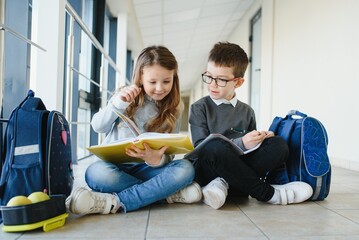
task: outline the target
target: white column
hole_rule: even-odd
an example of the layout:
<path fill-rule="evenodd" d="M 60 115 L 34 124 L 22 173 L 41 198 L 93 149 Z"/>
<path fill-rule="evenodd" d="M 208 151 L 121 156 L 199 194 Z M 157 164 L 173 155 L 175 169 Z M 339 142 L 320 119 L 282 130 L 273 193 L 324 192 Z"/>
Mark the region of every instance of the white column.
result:
<path fill-rule="evenodd" d="M 65 8 L 66 0 L 49 1 L 47 0 L 35 0 L 34 3 L 33 31 L 32 40 L 47 50 L 46 52 L 38 50 L 32 50 L 30 87 L 35 91 L 35 95 L 41 97 L 48 109 L 62 111 L 63 109 L 62 103 L 63 99 L 64 60 L 65 26 Z"/>
<path fill-rule="evenodd" d="M 127 27 L 128 17 L 126 13 L 119 13 L 117 16 L 117 44 L 116 63 L 119 68 L 120 72 L 116 74 L 116 86 L 124 86 L 126 82 L 126 64 L 127 56 L 126 58 L 127 52 Z"/>
<path fill-rule="evenodd" d="M 4 82 L 4 31 L 6 30 L 0 30 L 0 109 L 2 109 L 3 100 Z M 5 23 L 5 0 L 0 0 L 0 23 L 3 24 Z"/>
<path fill-rule="evenodd" d="M 262 43 L 261 50 L 262 48 L 261 87 L 261 94 L 260 92 L 261 99 L 260 110 L 261 122 L 261 126 L 257 126 L 258 130 L 259 129 L 267 130 L 270 125 L 273 119 L 272 110 L 273 98 L 272 94 L 273 74 L 273 51 L 274 23 L 274 0 L 267 0 L 263 1 L 262 8 Z"/>

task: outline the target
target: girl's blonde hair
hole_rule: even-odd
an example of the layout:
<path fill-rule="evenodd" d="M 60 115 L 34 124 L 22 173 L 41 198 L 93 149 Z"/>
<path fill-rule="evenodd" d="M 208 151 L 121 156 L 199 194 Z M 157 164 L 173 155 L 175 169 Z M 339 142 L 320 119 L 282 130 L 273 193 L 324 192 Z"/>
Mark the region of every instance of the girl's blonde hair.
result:
<path fill-rule="evenodd" d="M 178 72 L 178 64 L 174 55 L 164 46 L 151 46 L 142 50 L 137 60 L 136 66 L 134 70 L 133 79 L 132 78 L 133 83 L 139 87 L 141 87 L 141 78 L 143 73 L 143 69 L 148 66 L 159 65 L 169 70 L 174 70 L 173 86 L 169 94 L 160 101 L 157 101 L 156 104 L 159 110 L 159 114 L 155 118 L 148 121 L 146 125 L 146 131 L 153 132 L 168 133 L 172 132 L 175 128 L 177 120 L 181 114 L 181 103 Z M 138 108 L 143 105 L 145 96 L 145 91 L 142 90 L 140 93 L 128 107 L 126 110 L 126 115 L 132 119 Z"/>

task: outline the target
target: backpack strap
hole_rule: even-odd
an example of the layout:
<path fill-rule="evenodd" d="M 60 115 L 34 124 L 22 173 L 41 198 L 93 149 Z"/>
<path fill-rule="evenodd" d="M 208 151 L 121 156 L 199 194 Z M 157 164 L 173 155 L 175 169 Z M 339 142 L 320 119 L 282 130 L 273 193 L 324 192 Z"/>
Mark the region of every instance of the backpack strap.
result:
<path fill-rule="evenodd" d="M 284 164 L 276 169 L 274 169 L 268 172 L 267 173 L 265 177 L 266 181 L 267 181 L 271 184 L 285 184 L 289 182 L 289 178 L 286 163 L 284 163 Z M 281 136 L 282 130 L 282 126 L 285 125 L 285 122 L 282 122 L 286 119 L 278 116 L 273 119 L 272 123 L 269 128 L 269 131 L 271 131 L 276 135 Z M 289 116 L 285 117 L 288 118 L 288 117 Z"/>
<path fill-rule="evenodd" d="M 34 97 L 35 94 L 34 93 L 31 89 L 30 91 L 29 89 L 27 97 L 20 103 L 19 107 L 20 107 L 25 110 L 29 111 L 40 110 L 46 110 L 46 108 L 44 104 L 40 98 Z"/>
<path fill-rule="evenodd" d="M 18 107 L 13 110 L 13 112 L 18 108 L 22 106 L 30 97 L 34 97 L 34 93 L 31 89 L 30 91 L 29 89 L 28 94 L 25 98 L 19 105 Z M 8 123 L 9 121 L 9 119 L 0 118 L 0 123 Z M 11 116 L 10 117 L 11 119 Z"/>
<path fill-rule="evenodd" d="M 286 120 L 285 124 L 282 127 L 282 128 L 280 136 L 288 143 L 289 143 L 292 133 L 293 133 L 296 121 L 297 120 L 299 115 L 299 118 L 303 118 L 303 119 L 307 117 L 307 115 L 297 110 L 290 110 L 284 119 Z M 293 117 L 296 116 L 298 117 Z"/>
<path fill-rule="evenodd" d="M 283 128 L 280 134 L 280 136 L 287 142 L 285 143 L 289 143 L 292 133 L 293 133 L 296 120 L 292 119 L 288 119 L 283 126 Z"/>
<path fill-rule="evenodd" d="M 307 117 L 307 114 L 305 114 L 297 110 L 290 110 L 287 115 L 288 118 L 290 116 L 291 117 L 296 115 L 297 116 L 303 117 L 301 118 Z"/>
<path fill-rule="evenodd" d="M 288 143 L 290 139 L 290 137 L 294 129 L 295 124 L 295 120 L 293 119 L 291 119 L 291 115 L 287 115 L 285 118 L 279 117 L 275 117 L 270 127 L 269 126 L 269 131 L 275 132 L 273 133 L 281 137 Z M 285 122 L 282 121 L 286 120 Z"/>
<path fill-rule="evenodd" d="M 269 128 L 269 131 L 271 131 L 275 133 L 276 134 L 277 134 L 279 126 L 280 126 L 280 124 L 284 119 L 282 117 L 278 117 L 278 116 L 274 118 Z"/>

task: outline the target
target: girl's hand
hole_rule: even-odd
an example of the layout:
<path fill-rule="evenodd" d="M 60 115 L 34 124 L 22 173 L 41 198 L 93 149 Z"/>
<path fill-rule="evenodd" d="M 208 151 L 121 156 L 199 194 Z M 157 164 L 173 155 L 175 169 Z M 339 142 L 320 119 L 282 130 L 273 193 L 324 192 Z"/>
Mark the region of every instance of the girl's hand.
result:
<path fill-rule="evenodd" d="M 259 131 L 253 130 L 242 137 L 243 144 L 246 149 L 250 149 L 254 147 L 263 141 L 264 141 L 264 139 L 274 136 L 274 133 L 271 131 Z"/>
<path fill-rule="evenodd" d="M 129 148 L 126 149 L 126 154 L 129 156 L 138 158 L 142 159 L 147 163 L 150 165 L 155 166 L 160 164 L 162 157 L 168 146 L 165 146 L 158 150 L 151 149 L 147 143 L 143 143 L 143 145 L 145 149 L 143 150 L 133 145 Z"/>
<path fill-rule="evenodd" d="M 122 87 L 119 91 L 118 95 L 121 100 L 125 102 L 132 102 L 139 93 L 140 93 L 141 89 L 141 88 L 135 85 L 131 85 L 131 86 Z"/>

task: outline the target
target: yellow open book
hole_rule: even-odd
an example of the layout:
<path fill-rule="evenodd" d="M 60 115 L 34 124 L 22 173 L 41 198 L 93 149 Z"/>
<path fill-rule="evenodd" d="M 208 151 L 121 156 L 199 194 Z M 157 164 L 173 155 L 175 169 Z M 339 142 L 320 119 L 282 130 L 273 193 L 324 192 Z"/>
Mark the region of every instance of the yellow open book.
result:
<path fill-rule="evenodd" d="M 88 150 L 102 159 L 106 161 L 115 162 L 129 162 L 133 161 L 142 162 L 143 160 L 135 158 L 129 156 L 125 154 L 125 149 L 131 147 L 129 146 L 136 145 L 139 149 L 144 149 L 143 144 L 144 142 L 148 144 L 152 149 L 159 149 L 164 146 L 169 146 L 165 153 L 170 155 L 175 154 L 183 154 L 191 152 L 194 148 L 188 136 L 184 134 L 176 134 L 162 133 L 146 132 L 148 133 L 143 133 L 136 137 L 132 138 L 122 139 L 122 140 L 104 145 L 98 145 L 89 147 Z"/>

